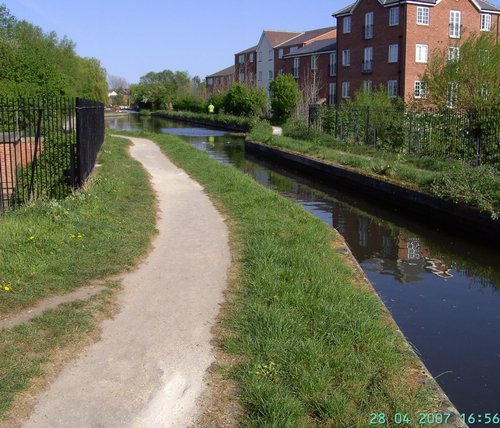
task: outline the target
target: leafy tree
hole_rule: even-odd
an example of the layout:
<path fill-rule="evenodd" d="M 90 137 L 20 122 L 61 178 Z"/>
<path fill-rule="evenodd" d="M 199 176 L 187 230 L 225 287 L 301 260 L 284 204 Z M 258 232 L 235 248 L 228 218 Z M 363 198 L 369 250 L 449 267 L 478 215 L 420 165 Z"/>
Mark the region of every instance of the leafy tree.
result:
<path fill-rule="evenodd" d="M 261 114 L 265 108 L 267 100 L 267 96 L 263 88 L 259 89 L 254 89 L 240 83 L 233 83 L 231 86 L 226 94 L 225 93 L 223 104 L 225 112 L 237 116 L 255 116 Z"/>
<path fill-rule="evenodd" d="M 283 75 L 279 75 L 270 83 L 271 101 L 271 106 L 272 120 L 277 124 L 283 124 L 293 113 L 300 99 L 300 91 L 292 74 L 285 74 Z"/>
<path fill-rule="evenodd" d="M 434 51 L 422 80 L 426 83 L 426 99 L 421 101 L 422 103 L 439 107 L 455 107 L 467 109 L 477 109 L 487 107 L 494 107 L 500 105 L 500 45 L 496 42 L 494 32 L 483 32 L 479 35 L 472 33 L 460 46 Z"/>

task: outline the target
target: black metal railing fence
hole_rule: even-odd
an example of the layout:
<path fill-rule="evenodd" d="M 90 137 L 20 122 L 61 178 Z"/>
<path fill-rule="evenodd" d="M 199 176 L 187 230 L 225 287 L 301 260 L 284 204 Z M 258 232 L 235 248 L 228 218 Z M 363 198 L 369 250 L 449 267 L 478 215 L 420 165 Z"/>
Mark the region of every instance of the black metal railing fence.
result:
<path fill-rule="evenodd" d="M 309 106 L 309 127 L 321 132 L 331 135 L 341 142 L 347 144 L 363 144 L 411 156 L 459 160 L 475 166 L 485 164 L 500 168 L 500 107 L 480 110 L 431 109 L 408 110 L 396 108 L 356 107 L 348 105 L 340 105 L 329 107 Z"/>
<path fill-rule="evenodd" d="M 18 207 L 41 197 L 62 198 L 66 196 L 76 187 L 82 184 L 92 169 L 91 160 L 95 161 L 95 157 L 103 141 L 104 129 L 104 106 L 99 103 L 84 101 L 85 113 L 78 110 L 82 103 L 80 99 L 57 98 L 47 99 L 12 99 L 0 98 L 0 212 Z M 92 136 L 89 141 L 88 135 Z"/>

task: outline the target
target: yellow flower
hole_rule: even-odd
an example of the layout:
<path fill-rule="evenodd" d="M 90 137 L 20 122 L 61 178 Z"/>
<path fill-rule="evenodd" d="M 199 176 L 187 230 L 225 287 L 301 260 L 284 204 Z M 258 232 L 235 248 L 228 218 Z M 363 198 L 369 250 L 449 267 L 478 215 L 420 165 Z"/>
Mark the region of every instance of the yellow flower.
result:
<path fill-rule="evenodd" d="M 27 239 L 31 241 L 32 240 L 34 240 L 34 236 L 31 236 Z"/>

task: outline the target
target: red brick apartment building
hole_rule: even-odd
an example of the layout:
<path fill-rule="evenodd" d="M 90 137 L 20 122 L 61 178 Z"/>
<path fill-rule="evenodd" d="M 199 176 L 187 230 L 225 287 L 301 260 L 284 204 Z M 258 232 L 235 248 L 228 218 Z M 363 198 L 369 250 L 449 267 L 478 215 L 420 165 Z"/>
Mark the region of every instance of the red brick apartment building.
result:
<path fill-rule="evenodd" d="M 226 91 L 231 85 L 234 81 L 235 71 L 235 65 L 230 66 L 206 77 L 206 95 L 207 97 L 215 93 L 221 93 Z"/>
<path fill-rule="evenodd" d="M 369 90 L 383 83 L 392 97 L 400 96 L 406 100 L 425 97 L 425 88 L 421 80 L 430 57 L 436 49 L 447 49 L 450 61 L 459 54 L 459 44 L 472 32 L 495 31 L 498 39 L 500 8 L 483 0 L 360 0 L 332 14 L 337 20 L 337 50 L 338 54 L 337 77 L 338 83 L 336 101 L 350 98 L 357 89 L 362 88 Z"/>
<path fill-rule="evenodd" d="M 282 72 L 288 74 L 292 74 L 295 78 L 305 97 L 305 101 L 309 104 L 318 103 L 331 105 L 335 103 L 337 62 L 336 61 L 336 38 L 326 38 L 311 43 L 283 57 L 284 63 L 282 68 Z"/>
<path fill-rule="evenodd" d="M 257 45 L 235 54 L 234 74 L 236 83 L 237 82 L 246 84 L 250 87 L 256 87 L 256 73 L 257 69 L 256 65 L 257 61 Z"/>

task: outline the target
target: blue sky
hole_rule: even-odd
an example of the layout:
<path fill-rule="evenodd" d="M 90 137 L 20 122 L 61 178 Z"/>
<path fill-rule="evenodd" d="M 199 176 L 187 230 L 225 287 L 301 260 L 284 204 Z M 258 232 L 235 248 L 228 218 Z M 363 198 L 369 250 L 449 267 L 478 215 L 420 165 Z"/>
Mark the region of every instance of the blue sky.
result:
<path fill-rule="evenodd" d="M 15 17 L 26 20 L 41 27 L 46 32 L 55 31 L 60 38 L 65 35 L 76 43 L 78 55 L 97 57 L 110 74 L 125 77 L 129 83 L 137 82 L 141 76 L 150 71 L 159 71 L 166 69 L 187 71 L 191 76 L 198 75 L 203 78 L 232 64 L 235 53 L 257 44 L 263 29 L 301 31 L 336 25 L 331 13 L 350 3 L 350 0 L 279 0 L 254 0 L 242 2 L 231 0 L 197 1 L 139 0 L 42 0 L 1 0 Z"/>

